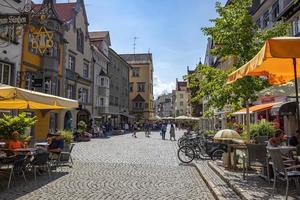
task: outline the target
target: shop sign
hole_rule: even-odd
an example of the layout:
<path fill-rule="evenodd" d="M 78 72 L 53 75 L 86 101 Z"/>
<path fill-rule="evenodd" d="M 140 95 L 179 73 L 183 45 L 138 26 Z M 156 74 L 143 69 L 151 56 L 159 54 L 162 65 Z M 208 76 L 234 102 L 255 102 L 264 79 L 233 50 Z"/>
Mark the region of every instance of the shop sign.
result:
<path fill-rule="evenodd" d="M 29 19 L 28 15 L 24 14 L 11 14 L 7 15 L 0 15 L 0 26 L 6 25 L 23 24 L 27 24 L 29 23 Z"/>
<path fill-rule="evenodd" d="M 43 85 L 43 79 L 34 79 L 32 85 L 34 87 L 42 87 Z"/>

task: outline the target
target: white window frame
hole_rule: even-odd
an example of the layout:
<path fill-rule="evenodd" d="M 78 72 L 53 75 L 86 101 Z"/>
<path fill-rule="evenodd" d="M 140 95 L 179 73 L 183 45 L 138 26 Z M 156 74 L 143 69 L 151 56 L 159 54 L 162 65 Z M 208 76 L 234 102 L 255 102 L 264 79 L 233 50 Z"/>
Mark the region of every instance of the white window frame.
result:
<path fill-rule="evenodd" d="M 1 72 L 0 76 L 1 75 L 0 79 L 0 83 L 10 85 L 11 83 L 11 77 L 12 65 L 7 63 L 1 62 L 0 63 Z M 8 67 L 8 82 L 6 83 L 3 82 L 4 76 L 4 71 L 5 67 Z"/>

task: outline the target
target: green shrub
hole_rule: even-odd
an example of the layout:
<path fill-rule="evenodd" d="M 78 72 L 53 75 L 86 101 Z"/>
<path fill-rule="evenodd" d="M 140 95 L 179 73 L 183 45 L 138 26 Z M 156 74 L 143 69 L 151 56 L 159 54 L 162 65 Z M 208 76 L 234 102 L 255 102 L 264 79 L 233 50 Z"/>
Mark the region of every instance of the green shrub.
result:
<path fill-rule="evenodd" d="M 217 131 L 213 130 L 207 130 L 205 134 L 208 136 L 210 136 L 215 135 Z"/>
<path fill-rule="evenodd" d="M 262 120 L 258 123 L 254 124 L 250 126 L 250 137 L 253 139 L 258 136 L 266 136 L 270 137 L 274 136 L 275 132 L 276 131 L 271 122 L 269 122 L 265 120 Z"/>
<path fill-rule="evenodd" d="M 77 124 L 78 128 L 77 132 L 81 135 L 82 135 L 86 132 L 87 128 L 87 124 L 83 121 L 79 121 L 78 126 Z"/>
<path fill-rule="evenodd" d="M 22 139 L 29 137 L 25 135 L 26 128 L 27 129 L 35 125 L 36 121 L 37 123 L 36 117 L 28 117 L 27 118 L 26 113 L 20 113 L 19 115 L 15 116 L 9 115 L 5 115 L 1 118 L 0 119 L 0 136 L 6 139 L 10 139 L 11 137 L 11 133 L 15 131 L 19 132 L 20 136 L 20 139 L 24 138 Z"/>
<path fill-rule="evenodd" d="M 67 143 L 71 143 L 71 142 L 73 138 L 73 133 L 69 130 L 62 130 L 61 132 L 61 136 L 62 140 L 63 140 Z"/>

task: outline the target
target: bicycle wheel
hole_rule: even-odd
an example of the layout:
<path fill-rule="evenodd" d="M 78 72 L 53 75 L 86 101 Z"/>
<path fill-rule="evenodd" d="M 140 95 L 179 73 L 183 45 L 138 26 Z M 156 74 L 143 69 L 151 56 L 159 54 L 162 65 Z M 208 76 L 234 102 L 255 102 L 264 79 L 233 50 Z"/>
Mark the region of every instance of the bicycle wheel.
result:
<path fill-rule="evenodd" d="M 211 158 L 213 160 L 221 160 L 223 155 L 223 153 L 224 153 L 226 152 L 222 149 L 218 149 L 216 150 L 212 153 Z"/>
<path fill-rule="evenodd" d="M 183 146 L 179 148 L 177 154 L 179 160 L 183 163 L 188 163 L 192 162 L 195 157 L 195 153 L 192 147 L 187 146 Z"/>

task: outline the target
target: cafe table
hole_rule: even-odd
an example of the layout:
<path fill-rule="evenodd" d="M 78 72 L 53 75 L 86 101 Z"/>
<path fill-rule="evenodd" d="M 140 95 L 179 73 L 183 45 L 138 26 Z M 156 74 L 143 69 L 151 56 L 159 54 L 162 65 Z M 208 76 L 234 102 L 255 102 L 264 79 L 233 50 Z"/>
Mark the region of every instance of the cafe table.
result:
<path fill-rule="evenodd" d="M 48 142 L 38 142 L 37 144 L 36 142 L 34 146 L 37 147 L 42 147 L 47 148 L 49 146 Z"/>
<path fill-rule="evenodd" d="M 289 152 L 297 150 L 296 149 L 296 147 L 294 146 L 286 146 L 272 147 L 268 146 L 270 147 L 267 147 L 267 149 L 280 149 L 281 153 L 281 154 L 285 155 L 289 154 Z"/>

